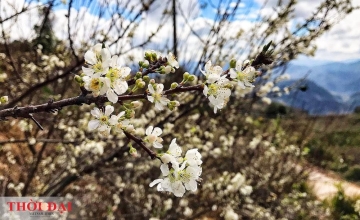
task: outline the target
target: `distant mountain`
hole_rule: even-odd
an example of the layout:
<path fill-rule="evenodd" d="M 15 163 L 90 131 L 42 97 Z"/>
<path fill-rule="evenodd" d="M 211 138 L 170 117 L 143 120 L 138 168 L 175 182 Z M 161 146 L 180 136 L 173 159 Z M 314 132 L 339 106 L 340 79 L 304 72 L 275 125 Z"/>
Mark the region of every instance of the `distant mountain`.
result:
<path fill-rule="evenodd" d="M 350 96 L 349 101 L 348 99 L 347 103 L 350 107 L 352 111 L 353 110 L 357 107 L 360 106 L 360 92 L 357 92 Z"/>
<path fill-rule="evenodd" d="M 282 102 L 287 105 L 290 106 L 307 111 L 310 114 L 316 115 L 333 114 L 340 114 L 349 113 L 350 109 L 348 103 L 344 103 L 340 98 L 332 94 L 327 90 L 320 86 L 316 83 L 310 80 L 303 80 L 302 85 L 306 86 L 306 91 L 295 90 L 288 95 L 284 95 L 275 99 L 276 100 Z M 289 80 L 279 83 L 278 86 L 283 89 L 286 86 L 292 85 L 298 80 Z"/>
<path fill-rule="evenodd" d="M 307 65 L 299 65 L 290 63 L 286 72 L 290 74 L 293 79 L 298 79 L 304 77 L 308 72 L 309 74 L 307 78 L 327 90 L 333 94 L 338 95 L 344 98 L 349 98 L 353 94 L 360 91 L 360 61 L 355 61 L 353 62 L 333 62 L 320 65 L 311 66 Z"/>

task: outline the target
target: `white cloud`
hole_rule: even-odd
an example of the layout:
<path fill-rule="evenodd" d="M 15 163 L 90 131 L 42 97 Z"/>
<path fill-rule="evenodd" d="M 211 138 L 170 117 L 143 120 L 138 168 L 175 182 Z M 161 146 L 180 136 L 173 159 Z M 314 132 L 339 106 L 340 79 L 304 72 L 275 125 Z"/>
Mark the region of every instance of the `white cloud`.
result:
<path fill-rule="evenodd" d="M 356 10 L 335 25 L 334 25 L 332 29 L 316 40 L 316 44 L 318 48 L 314 58 L 318 60 L 340 61 L 344 60 L 355 59 L 360 59 L 360 29 L 357 27 L 360 27 L 360 10 Z M 294 17 L 297 21 L 300 21 L 311 15 L 312 11 L 316 9 L 323 0 L 302 0 L 298 2 L 295 8 Z M 275 8 L 278 0 L 257 0 L 255 1 L 261 5 L 267 1 L 267 4 L 262 13 L 264 14 L 271 15 L 274 6 Z M 352 0 L 352 4 L 355 6 L 360 6 L 360 0 Z M 286 3 L 290 0 L 284 0 L 283 3 Z M 338 18 L 334 16 L 334 20 Z"/>
<path fill-rule="evenodd" d="M 38 8 L 38 4 L 34 3 L 28 3 L 23 0 L 3 0 L 0 5 L 1 5 L 0 9 L 1 13 L 1 20 L 5 20 L 3 23 L 3 27 L 0 25 L 0 30 L 4 28 L 5 32 L 10 39 L 14 40 L 18 40 L 31 39 L 35 36 L 34 25 L 38 25 L 40 24 Z M 24 8 L 28 10 L 16 16 L 14 16 Z M 7 19 L 11 17 L 11 19 Z"/>
<path fill-rule="evenodd" d="M 340 60 L 360 58 L 360 28 L 360 10 L 353 12 L 341 22 L 335 25 L 333 29 L 319 38 L 316 42 L 318 49 L 315 59 Z M 204 44 L 191 31 L 186 22 L 190 24 L 195 32 L 205 41 L 213 21 L 207 18 L 199 17 L 201 11 L 198 0 L 185 0 L 183 1 L 178 1 L 183 12 L 188 18 L 188 22 L 178 15 L 178 33 L 181 59 L 193 59 L 200 56 L 201 50 Z M 93 13 L 90 13 L 88 9 L 83 7 L 78 10 L 73 9 L 70 18 L 72 25 L 71 30 L 71 34 L 77 48 L 81 46 L 81 42 L 92 44 L 96 43 L 100 39 L 99 35 L 93 36 L 92 33 L 97 30 L 107 30 L 111 27 L 118 26 L 118 31 L 115 27 L 110 32 L 110 36 L 117 38 L 119 29 L 121 32 L 125 24 L 129 24 L 130 21 L 125 18 L 118 15 L 113 15 L 116 19 L 115 24 L 111 24 L 109 19 L 99 18 Z M 144 41 L 149 35 L 157 30 L 159 20 L 163 15 L 165 8 L 171 9 L 171 5 L 161 4 L 164 1 L 158 1 L 158 3 L 152 6 L 143 21 L 138 23 L 138 27 L 132 40 L 124 38 L 111 50 L 116 51 L 120 49 L 127 50 L 136 45 Z M 4 26 L 12 39 L 28 39 L 34 36 L 33 25 L 40 23 L 37 8 L 18 16 L 16 20 L 4 22 Z M 229 24 L 222 34 L 226 37 L 230 37 L 236 35 L 241 28 L 246 33 L 253 27 L 254 23 L 250 20 L 255 18 L 257 15 L 253 8 L 249 10 L 253 10 L 248 15 L 256 16 L 251 18 L 238 15 L 237 20 Z M 170 49 L 172 45 L 172 34 L 173 26 L 170 19 L 157 34 L 152 44 L 145 46 L 152 49 Z M 53 14 L 54 20 L 54 29 L 56 36 L 62 39 L 67 39 L 67 10 L 56 10 Z M 296 7 L 296 19 L 299 20 L 310 14 L 322 0 L 301 0 Z M 2 4 L 2 18 L 11 15 L 28 3 L 23 0 L 7 0 Z M 273 11 L 272 7 L 276 6 L 277 0 L 269 0 L 267 5 L 261 14 L 271 15 Z M 138 58 L 142 57 L 143 47 L 133 50 L 132 55 Z M 237 47 L 247 45 L 247 37 L 245 36 L 239 39 Z M 261 4 L 266 0 L 255 0 Z M 139 2 L 135 0 L 132 4 Z M 355 3 L 359 0 L 352 0 Z M 119 25 L 123 21 L 123 26 Z M 33 3 L 32 7 L 37 6 Z M 14 6 L 8 7 L 13 4 Z"/>
<path fill-rule="evenodd" d="M 360 10 L 354 11 L 333 27 L 330 31 L 326 33 L 322 36 L 316 41 L 316 45 L 318 46 L 318 50 L 315 56 L 316 59 L 327 60 L 331 60 L 338 61 L 352 59 L 360 59 Z M 360 4 L 357 0 L 353 0 L 354 4 L 360 5 Z"/>

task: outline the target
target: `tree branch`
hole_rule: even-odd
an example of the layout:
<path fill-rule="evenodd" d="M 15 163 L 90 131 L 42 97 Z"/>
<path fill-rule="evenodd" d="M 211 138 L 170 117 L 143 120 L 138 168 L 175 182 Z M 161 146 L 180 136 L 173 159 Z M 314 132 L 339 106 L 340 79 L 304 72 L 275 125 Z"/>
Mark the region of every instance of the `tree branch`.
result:
<path fill-rule="evenodd" d="M 34 113 L 47 112 L 54 112 L 60 110 L 64 107 L 68 106 L 77 105 L 87 104 L 89 105 L 93 103 L 104 103 L 108 101 L 107 96 L 101 96 L 95 97 L 91 95 L 87 96 L 81 96 L 69 98 L 54 102 L 50 101 L 48 103 L 31 106 L 21 107 L 17 107 L 0 110 L 0 120 L 6 120 L 6 117 L 10 117 L 19 118 L 17 117 L 26 118 L 31 118 L 30 114 Z M 183 92 L 194 91 L 203 91 L 203 85 L 197 85 L 193 86 L 184 87 L 180 86 L 174 89 L 170 89 L 163 92 L 166 95 Z M 145 92 L 144 94 L 122 95 L 118 96 L 118 102 L 129 100 L 133 100 L 146 99 L 147 97 Z"/>

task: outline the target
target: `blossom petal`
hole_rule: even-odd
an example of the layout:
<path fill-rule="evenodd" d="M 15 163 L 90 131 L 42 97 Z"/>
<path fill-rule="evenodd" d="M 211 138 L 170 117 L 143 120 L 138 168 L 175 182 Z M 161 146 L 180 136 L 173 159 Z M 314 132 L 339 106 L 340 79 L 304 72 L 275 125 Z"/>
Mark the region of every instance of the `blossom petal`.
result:
<path fill-rule="evenodd" d="M 86 62 L 92 65 L 96 64 L 97 63 L 96 54 L 91 50 L 90 50 L 86 52 L 84 56 Z"/>
<path fill-rule="evenodd" d="M 155 92 L 154 88 L 153 88 L 152 84 L 149 84 L 148 87 L 149 92 L 152 94 L 156 93 Z"/>
<path fill-rule="evenodd" d="M 154 97 L 150 96 L 147 96 L 147 99 L 151 102 L 153 103 L 154 101 Z"/>
<path fill-rule="evenodd" d="M 120 95 L 126 92 L 128 88 L 128 85 L 126 81 L 117 80 L 117 82 L 113 85 L 114 87 L 115 92 L 119 95 Z"/>
<path fill-rule="evenodd" d="M 101 117 L 102 114 L 101 113 L 100 109 L 96 107 L 92 110 L 91 109 L 91 113 L 94 117 L 98 118 Z"/>
<path fill-rule="evenodd" d="M 162 148 L 163 146 L 161 143 L 155 142 L 154 141 L 153 146 L 156 148 Z"/>
<path fill-rule="evenodd" d="M 150 126 L 146 129 L 145 134 L 147 135 L 151 135 L 153 130 L 153 126 Z"/>
<path fill-rule="evenodd" d="M 121 71 L 121 75 L 123 78 L 127 77 L 130 73 L 131 72 L 131 68 L 127 67 L 123 67 L 119 70 Z"/>
<path fill-rule="evenodd" d="M 95 129 L 100 125 L 100 121 L 98 120 L 91 120 L 90 122 L 89 120 L 88 127 L 88 128 L 90 131 Z"/>
<path fill-rule="evenodd" d="M 161 173 L 162 171 L 163 176 L 167 176 L 169 173 L 169 168 L 167 164 L 162 164 L 160 167 Z"/>
<path fill-rule="evenodd" d="M 101 58 L 103 63 L 106 63 L 106 61 L 109 66 L 111 59 L 111 54 L 109 49 L 107 48 L 103 48 L 101 51 Z"/>
<path fill-rule="evenodd" d="M 156 89 L 158 93 L 162 93 L 163 89 L 164 89 L 164 85 L 162 84 L 157 84 Z"/>
<path fill-rule="evenodd" d="M 115 55 L 111 58 L 110 65 L 110 66 L 114 68 L 115 67 L 117 66 L 118 58 L 118 57 L 119 56 Z"/>
<path fill-rule="evenodd" d="M 160 111 L 164 109 L 163 105 L 161 103 L 157 102 L 155 104 L 155 108 L 159 110 Z"/>
<path fill-rule="evenodd" d="M 114 107 L 110 105 L 107 105 L 105 108 L 105 115 L 108 116 L 114 111 Z"/>
<path fill-rule="evenodd" d="M 158 127 L 155 127 L 152 133 L 154 135 L 158 136 L 162 134 L 162 129 Z"/>
<path fill-rule="evenodd" d="M 113 103 L 117 103 L 118 99 L 118 97 L 112 89 L 109 89 L 106 93 L 106 95 L 109 101 Z"/>
<path fill-rule="evenodd" d="M 234 69 L 230 69 L 229 74 L 231 78 L 236 79 L 237 78 L 237 74 L 235 70 Z"/>
<path fill-rule="evenodd" d="M 93 75 L 94 71 L 92 68 L 82 67 L 82 69 L 85 75 L 89 76 Z"/>
<path fill-rule="evenodd" d="M 185 183 L 185 188 L 188 190 L 193 191 L 193 192 L 197 190 L 197 183 L 195 179 L 190 179 L 189 182 Z"/>
<path fill-rule="evenodd" d="M 149 186 L 152 187 L 157 184 L 163 182 L 163 179 L 156 179 L 150 183 Z"/>
<path fill-rule="evenodd" d="M 181 197 L 183 196 L 185 192 L 185 188 L 181 181 L 177 181 L 171 184 L 173 192 L 176 197 Z"/>
<path fill-rule="evenodd" d="M 243 64 L 243 62 L 239 59 L 238 61 L 237 59 L 236 66 L 237 67 L 235 67 L 237 71 L 241 71 Z"/>

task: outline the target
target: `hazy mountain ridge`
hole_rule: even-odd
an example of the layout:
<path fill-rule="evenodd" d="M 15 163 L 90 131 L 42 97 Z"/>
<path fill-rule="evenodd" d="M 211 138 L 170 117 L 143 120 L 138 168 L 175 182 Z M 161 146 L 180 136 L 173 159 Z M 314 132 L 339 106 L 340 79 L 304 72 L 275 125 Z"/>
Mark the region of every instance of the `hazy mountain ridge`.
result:
<path fill-rule="evenodd" d="M 310 114 L 320 115 L 325 114 L 342 113 L 341 114 L 349 112 L 349 107 L 347 104 L 340 102 L 338 98 L 333 95 L 327 90 L 320 86 L 310 80 L 304 80 L 302 84 L 307 86 L 305 91 L 300 90 L 296 90 L 292 91 L 289 95 L 284 95 L 280 97 L 276 98 L 276 100 L 284 103 L 287 105 L 300 109 L 304 110 Z M 280 88 L 294 84 L 298 80 L 288 80 L 278 84 Z"/>
<path fill-rule="evenodd" d="M 291 80 L 279 83 L 280 88 L 287 86 L 292 85 L 298 80 L 304 77 L 308 73 L 307 78 L 303 81 L 301 85 L 306 85 L 307 91 L 295 90 L 288 95 L 284 95 L 281 97 L 276 98 L 276 100 L 283 102 L 287 105 L 305 110 L 311 114 L 343 114 L 353 112 L 356 106 L 360 106 L 360 60 L 346 63 L 334 62 L 325 64 L 312 66 L 306 65 L 301 65 L 290 63 L 286 71 L 291 76 Z"/>
<path fill-rule="evenodd" d="M 346 63 L 334 62 L 322 65 L 313 66 L 313 67 L 298 65 L 290 63 L 286 71 L 288 73 L 291 75 L 293 79 L 298 79 L 304 77 L 308 72 L 309 74 L 307 78 L 315 83 L 331 92 L 332 94 L 345 95 L 349 96 L 356 92 L 360 91 L 360 61 L 353 61 L 355 62 Z"/>

